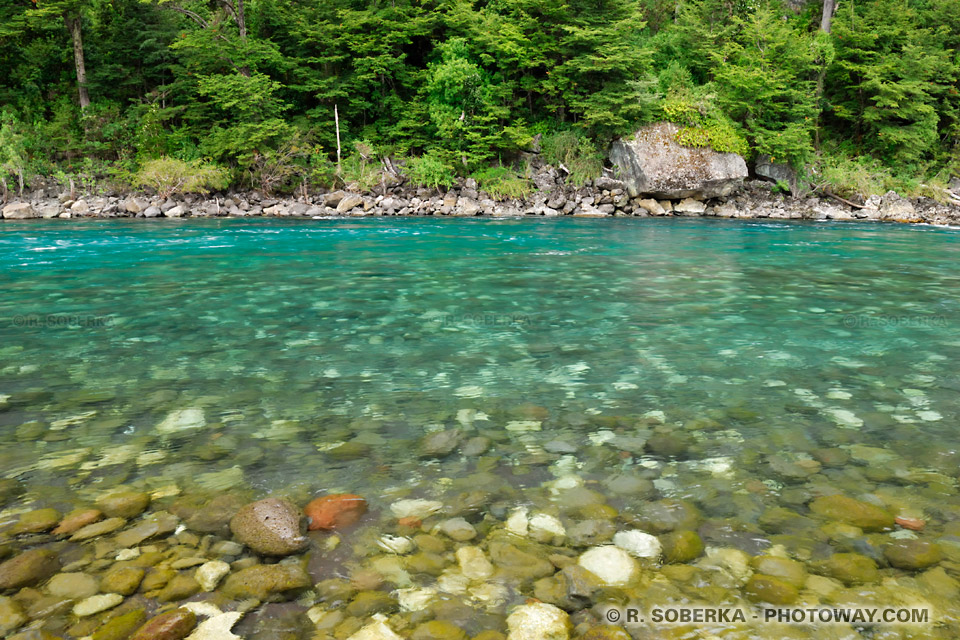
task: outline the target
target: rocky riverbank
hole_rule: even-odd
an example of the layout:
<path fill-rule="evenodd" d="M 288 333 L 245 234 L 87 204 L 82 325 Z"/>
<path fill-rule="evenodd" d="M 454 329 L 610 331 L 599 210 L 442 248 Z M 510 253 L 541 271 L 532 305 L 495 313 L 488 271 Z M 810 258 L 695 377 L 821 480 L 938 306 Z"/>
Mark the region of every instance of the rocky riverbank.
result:
<path fill-rule="evenodd" d="M 72 197 L 55 186 L 39 189 L 23 199 L 2 207 L 3 219 L 156 218 L 262 217 L 307 218 L 387 216 L 490 217 L 569 216 L 597 218 L 612 217 L 704 217 L 744 219 L 861 220 L 944 225 L 960 225 L 960 205 L 943 204 L 927 198 L 908 200 L 893 192 L 873 196 L 855 207 L 830 197 L 811 196 L 798 198 L 774 191 L 770 182 L 750 181 L 733 194 L 708 199 L 686 198 L 669 200 L 640 196 L 630 198 L 625 182 L 606 177 L 595 180 L 592 185 L 578 188 L 565 184 L 560 171 L 548 166 L 532 178 L 537 190 L 526 199 L 496 200 L 480 189 L 474 180 L 466 179 L 446 192 L 400 185 L 378 187 L 369 193 L 338 190 L 293 198 L 272 198 L 256 192 L 234 192 L 204 197 L 185 195 L 165 199 L 143 194 L 106 193 L 102 195 Z"/>

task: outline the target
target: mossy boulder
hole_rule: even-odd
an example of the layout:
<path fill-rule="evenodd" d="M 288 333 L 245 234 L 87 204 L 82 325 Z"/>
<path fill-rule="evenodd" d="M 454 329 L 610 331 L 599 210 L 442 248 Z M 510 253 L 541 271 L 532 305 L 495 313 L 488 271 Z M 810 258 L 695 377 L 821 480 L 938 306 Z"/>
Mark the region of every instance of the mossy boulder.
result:
<path fill-rule="evenodd" d="M 812 512 L 825 519 L 837 521 L 855 526 L 867 531 L 880 531 L 892 528 L 894 524 L 894 515 L 877 506 L 842 495 L 831 495 L 816 498 L 809 504 Z"/>
<path fill-rule="evenodd" d="M 101 581 L 100 587 L 102 592 L 107 593 L 118 593 L 122 595 L 130 595 L 134 593 L 140 585 L 145 575 L 145 569 L 138 567 L 118 567 L 108 571 Z"/>
<path fill-rule="evenodd" d="M 455 625 L 449 622 L 440 620 L 434 620 L 422 624 L 417 627 L 410 636 L 411 640 L 467 640 L 468 636 L 464 631 Z"/>
<path fill-rule="evenodd" d="M 150 496 L 142 492 L 124 490 L 111 493 L 97 500 L 96 507 L 110 518 L 133 518 L 144 512 L 150 503 Z"/>
<path fill-rule="evenodd" d="M 918 540 L 899 540 L 884 547 L 884 556 L 891 566 L 906 570 L 922 570 L 937 564 L 942 560 L 943 555 L 940 546 L 933 542 Z"/>
<path fill-rule="evenodd" d="M 849 586 L 874 582 L 879 579 L 879 572 L 876 562 L 867 556 L 855 553 L 835 553 L 827 561 L 819 565 L 821 572 L 840 581 Z"/>
<path fill-rule="evenodd" d="M 775 556 L 759 556 L 752 560 L 753 567 L 760 574 L 775 577 L 797 588 L 802 588 L 806 581 L 807 577 L 807 572 L 805 567 L 802 563 L 786 558 Z"/>
<path fill-rule="evenodd" d="M 249 598 L 256 598 L 260 600 L 277 599 L 302 589 L 311 587 L 313 583 L 308 575 L 299 564 L 275 564 L 273 565 L 255 565 L 233 573 L 227 577 L 221 589 L 221 593 L 228 598 L 239 600 Z"/>
<path fill-rule="evenodd" d="M 61 516 L 60 512 L 52 508 L 45 508 L 32 511 L 22 514 L 18 521 L 10 531 L 15 534 L 39 533 L 51 530 L 58 524 Z"/>
<path fill-rule="evenodd" d="M 786 605 L 794 603 L 798 597 L 798 589 L 793 585 L 777 577 L 760 574 L 754 574 L 747 583 L 744 589 L 749 600 L 756 602 L 765 602 L 780 605 Z"/>
<path fill-rule="evenodd" d="M 147 616 L 143 608 L 139 608 L 116 616 L 112 618 L 97 630 L 92 636 L 92 640 L 127 640 L 131 635 L 135 631 L 146 621 Z"/>
<path fill-rule="evenodd" d="M 659 538 L 663 549 L 663 557 L 666 563 L 686 563 L 694 560 L 704 553 L 704 545 L 698 533 L 690 530 L 679 530 L 665 534 Z"/>

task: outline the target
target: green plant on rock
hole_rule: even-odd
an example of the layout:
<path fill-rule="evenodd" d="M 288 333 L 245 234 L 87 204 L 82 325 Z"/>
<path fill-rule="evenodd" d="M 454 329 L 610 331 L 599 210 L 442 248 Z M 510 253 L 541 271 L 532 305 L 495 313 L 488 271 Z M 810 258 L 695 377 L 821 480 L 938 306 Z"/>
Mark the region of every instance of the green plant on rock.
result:
<path fill-rule="evenodd" d="M 18 192 L 22 194 L 25 184 L 25 176 L 27 161 L 27 154 L 25 138 L 20 129 L 20 123 L 13 114 L 5 111 L 0 114 L 0 182 L 3 192 L 3 202 L 7 200 L 11 180 L 18 188 Z"/>
<path fill-rule="evenodd" d="M 165 157 L 148 161 L 142 165 L 133 177 L 134 185 L 141 188 L 153 188 L 160 197 L 167 198 L 173 195 L 183 193 L 196 193 L 205 194 L 212 190 L 226 189 L 230 182 L 230 172 L 222 167 L 200 161 L 187 162 L 179 159 Z"/>
<path fill-rule="evenodd" d="M 521 199 L 533 192 L 533 185 L 531 181 L 521 176 L 515 171 L 507 167 L 499 166 L 492 166 L 473 173 L 472 177 L 477 181 L 479 188 L 499 200 L 511 198 Z"/>
<path fill-rule="evenodd" d="M 404 172 L 414 185 L 432 188 L 449 187 L 454 184 L 455 178 L 452 166 L 446 163 L 440 155 L 434 151 L 430 151 L 419 157 L 411 158 L 405 166 Z"/>
<path fill-rule="evenodd" d="M 604 156 L 595 143 L 587 137 L 570 130 L 556 132 L 543 136 L 541 143 L 543 157 L 549 163 L 567 172 L 567 182 L 576 186 L 581 186 L 600 176 L 602 172 Z"/>
<path fill-rule="evenodd" d="M 379 159 L 373 146 L 369 141 L 364 140 L 353 142 L 354 152 L 343 159 L 339 168 L 338 176 L 343 185 L 351 190 L 364 192 L 369 191 L 381 181 L 382 173 Z"/>
<path fill-rule="evenodd" d="M 720 152 L 730 152 L 748 156 L 749 148 L 747 142 L 737 130 L 732 122 L 716 109 L 712 104 L 709 96 L 699 99 L 689 94 L 671 95 L 663 101 L 659 108 L 665 119 L 680 126 L 675 139 L 681 145 L 691 147 L 708 147 Z"/>

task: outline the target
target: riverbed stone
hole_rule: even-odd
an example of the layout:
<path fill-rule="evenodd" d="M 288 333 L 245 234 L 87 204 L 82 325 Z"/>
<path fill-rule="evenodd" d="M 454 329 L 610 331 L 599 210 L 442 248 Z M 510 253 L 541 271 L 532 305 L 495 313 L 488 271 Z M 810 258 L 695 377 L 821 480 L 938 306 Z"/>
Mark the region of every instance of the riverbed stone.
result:
<path fill-rule="evenodd" d="M 133 547 L 151 538 L 168 534 L 174 531 L 179 523 L 178 518 L 168 512 L 160 511 L 151 514 L 131 527 L 117 534 L 114 539 L 119 547 Z"/>
<path fill-rule="evenodd" d="M 127 640 L 144 622 L 148 618 L 143 608 L 138 608 L 115 616 L 111 618 L 92 635 L 91 640 Z"/>
<path fill-rule="evenodd" d="M 463 432 L 459 429 L 449 429 L 447 430 L 434 432 L 426 435 L 421 439 L 419 446 L 419 453 L 421 458 L 443 458 L 451 454 L 458 446 L 463 438 Z"/>
<path fill-rule="evenodd" d="M 184 608 L 179 608 L 156 616 L 150 619 L 131 636 L 129 640 L 181 640 L 189 635 L 196 625 L 196 614 Z"/>
<path fill-rule="evenodd" d="M 304 511 L 309 520 L 308 530 L 332 530 L 346 528 L 356 523 L 367 511 L 367 501 L 360 496 L 352 494 L 334 494 L 316 498 L 307 504 Z"/>
<path fill-rule="evenodd" d="M 441 532 L 456 541 L 463 542 L 471 540 L 477 536 L 477 531 L 465 518 L 451 518 L 440 523 L 439 528 Z"/>
<path fill-rule="evenodd" d="M 120 566 L 112 569 L 103 576 L 100 586 L 101 590 L 106 593 L 118 593 L 125 596 L 133 594 L 140 585 L 145 575 L 145 569 L 138 567 L 124 567 Z"/>
<path fill-rule="evenodd" d="M 61 516 L 60 512 L 52 508 L 44 508 L 35 510 L 22 514 L 17 522 L 11 529 L 11 533 L 17 534 L 38 533 L 47 531 L 55 527 L 59 521 Z"/>
<path fill-rule="evenodd" d="M 859 527 L 865 531 L 879 531 L 892 528 L 894 524 L 894 516 L 885 510 L 874 505 L 842 495 L 836 495 L 822 496 L 815 499 L 810 503 L 810 511 L 826 519 L 833 520 Z"/>
<path fill-rule="evenodd" d="M 639 567 L 633 557 L 623 550 L 615 546 L 603 545 L 586 551 L 578 558 L 578 564 L 599 578 L 605 586 L 621 586 L 629 584 L 639 576 Z"/>
<path fill-rule="evenodd" d="M 876 562 L 872 559 L 861 554 L 853 553 L 836 553 L 819 565 L 821 572 L 848 585 L 866 584 L 877 581 L 880 575 Z"/>
<path fill-rule="evenodd" d="M 230 520 L 230 529 L 238 540 L 257 552 L 266 555 L 284 556 L 302 551 L 308 544 L 308 540 L 303 533 L 304 528 L 299 511 L 288 500 L 277 498 L 269 498 L 246 505 Z"/>
<path fill-rule="evenodd" d="M 660 542 L 656 536 L 637 530 L 621 531 L 614 535 L 613 542 L 615 546 L 627 552 L 634 557 L 643 558 L 659 559 L 663 550 Z"/>
<path fill-rule="evenodd" d="M 98 499 L 96 503 L 97 508 L 109 517 L 130 518 L 136 517 L 145 511 L 150 502 L 150 496 L 142 492 L 124 490 L 113 492 Z"/>
<path fill-rule="evenodd" d="M 435 620 L 423 623 L 416 627 L 410 636 L 411 640 L 469 640 L 466 632 L 450 622 L 443 620 Z"/>
<path fill-rule="evenodd" d="M 29 549 L 0 564 L 0 590 L 11 589 L 34 585 L 50 577 L 60 570 L 60 562 L 56 553 L 48 549 Z"/>
<path fill-rule="evenodd" d="M 272 565 L 257 565 L 239 570 L 229 575 L 219 591 L 228 598 L 240 600 L 247 598 L 256 598 L 261 600 L 282 595 L 312 586 L 312 581 L 302 567 L 297 564 L 276 564 Z"/>
<path fill-rule="evenodd" d="M 225 562 L 217 560 L 207 562 L 198 567 L 195 573 L 195 578 L 205 592 L 213 591 L 219 583 L 230 571 L 230 565 Z"/>
<path fill-rule="evenodd" d="M 74 532 L 69 541 L 77 542 L 90 539 L 111 533 L 125 526 L 127 521 L 122 518 L 109 518 L 83 527 Z"/>
<path fill-rule="evenodd" d="M 0 596 L 0 637 L 6 638 L 10 633 L 18 628 L 28 620 L 27 616 L 19 603 L 8 597 L 4 596 Z"/>
<path fill-rule="evenodd" d="M 505 577 L 516 579 L 521 581 L 532 580 L 550 575 L 554 572 L 554 566 L 545 558 L 529 550 L 523 550 L 514 545 L 501 541 L 494 541 L 489 544 L 488 550 L 493 563 Z"/>
<path fill-rule="evenodd" d="M 928 568 L 939 563 L 943 557 L 942 551 L 937 543 L 923 540 L 914 540 L 906 539 L 896 541 L 885 546 L 883 550 L 885 559 L 895 568 L 914 571 Z"/>
<path fill-rule="evenodd" d="M 89 597 L 77 603 L 72 610 L 73 614 L 78 617 L 85 617 L 93 615 L 112 608 L 120 604 L 124 600 L 123 596 L 116 594 L 102 594 Z"/>
<path fill-rule="evenodd" d="M 571 625 L 568 614 L 558 607 L 545 603 L 535 602 L 519 606 L 513 610 L 507 619 L 508 633 L 507 640 L 568 640 L 571 629 Z"/>
<path fill-rule="evenodd" d="M 704 553 L 704 543 L 697 532 L 685 529 L 670 532 L 661 536 L 660 540 L 663 550 L 663 557 L 666 563 L 686 563 L 694 560 Z"/>
<path fill-rule="evenodd" d="M 765 602 L 778 605 L 787 605 L 796 602 L 799 596 L 798 589 L 794 586 L 775 576 L 754 574 L 743 588 L 748 599 L 755 602 Z"/>
<path fill-rule="evenodd" d="M 774 577 L 798 589 L 803 587 L 808 577 L 807 572 L 803 564 L 794 560 L 788 558 L 776 556 L 759 556 L 752 559 L 752 564 L 756 571 L 761 574 Z"/>
<path fill-rule="evenodd" d="M 96 509 L 77 509 L 67 513 L 52 532 L 54 535 L 68 535 L 73 533 L 83 527 L 96 522 L 103 518 L 102 512 Z"/>
<path fill-rule="evenodd" d="M 36 218 L 42 217 L 40 213 L 30 203 L 20 202 L 14 202 L 3 207 L 2 212 L 2 217 L 11 220 L 16 220 Z"/>
<path fill-rule="evenodd" d="M 365 618 L 378 613 L 393 613 L 399 609 L 399 604 L 396 598 L 383 591 L 372 591 L 368 590 L 359 592 L 346 607 L 346 614 L 360 618 Z"/>
<path fill-rule="evenodd" d="M 62 573 L 53 576 L 48 583 L 46 588 L 52 595 L 64 598 L 73 599 L 82 599 L 96 594 L 99 590 L 98 580 L 93 576 L 78 572 Z"/>
<path fill-rule="evenodd" d="M 472 580 L 484 580 L 492 576 L 494 572 L 494 568 L 492 564 L 486 556 L 481 548 L 474 546 L 467 546 L 457 549 L 455 554 L 462 574 Z"/>

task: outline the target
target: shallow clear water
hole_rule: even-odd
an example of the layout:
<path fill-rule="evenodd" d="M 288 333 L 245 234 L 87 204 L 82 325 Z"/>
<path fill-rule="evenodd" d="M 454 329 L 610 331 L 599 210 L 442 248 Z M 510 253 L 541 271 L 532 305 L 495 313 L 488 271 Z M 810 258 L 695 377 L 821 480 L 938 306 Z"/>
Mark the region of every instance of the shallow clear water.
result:
<path fill-rule="evenodd" d="M 708 515 L 755 519 L 772 498 L 738 491 L 751 480 L 763 482 L 784 503 L 802 504 L 789 487 L 828 482 L 848 491 L 864 485 L 864 474 L 882 459 L 891 498 L 927 511 L 957 510 L 955 489 L 943 483 L 957 475 L 960 408 L 960 231 L 912 226 L 685 220 L 372 220 L 4 223 L 0 232 L 0 470 L 23 481 L 28 498 L 67 502 L 120 482 L 201 492 L 249 486 L 257 492 L 342 490 L 367 496 L 376 510 L 410 486 L 415 497 L 468 488 L 474 474 L 496 474 L 508 485 L 499 496 L 508 504 L 524 501 L 515 491 L 574 470 L 591 482 L 633 470 L 655 480 L 657 496 L 689 498 Z M 417 458 L 423 434 L 452 427 L 493 438 L 494 446 L 481 457 Z M 835 446 L 852 452 L 850 464 L 809 478 L 789 465 Z M 358 457 L 329 455 L 329 449 L 349 440 L 367 446 Z M 680 448 L 643 446 L 658 433 Z M 934 480 L 908 483 L 920 470 L 938 472 Z M 890 457 L 859 447 L 884 447 Z M 630 510 L 628 498 L 610 500 Z"/>

